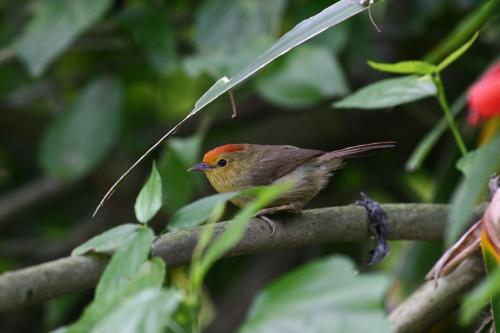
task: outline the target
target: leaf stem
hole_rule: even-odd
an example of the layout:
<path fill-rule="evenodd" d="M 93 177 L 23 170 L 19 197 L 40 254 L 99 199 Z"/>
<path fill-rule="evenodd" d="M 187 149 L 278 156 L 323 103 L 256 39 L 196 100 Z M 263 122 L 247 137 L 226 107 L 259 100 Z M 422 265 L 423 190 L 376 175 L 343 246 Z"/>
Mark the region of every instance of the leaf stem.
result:
<path fill-rule="evenodd" d="M 463 139 L 452 115 L 451 114 L 443 85 L 439 74 L 437 73 L 432 76 L 433 81 L 436 86 L 438 94 L 437 93 L 437 98 L 440 105 L 448 122 L 451 131 L 453 135 L 458 147 L 460 150 L 462 155 L 465 156 L 468 151 L 465 144 Z"/>

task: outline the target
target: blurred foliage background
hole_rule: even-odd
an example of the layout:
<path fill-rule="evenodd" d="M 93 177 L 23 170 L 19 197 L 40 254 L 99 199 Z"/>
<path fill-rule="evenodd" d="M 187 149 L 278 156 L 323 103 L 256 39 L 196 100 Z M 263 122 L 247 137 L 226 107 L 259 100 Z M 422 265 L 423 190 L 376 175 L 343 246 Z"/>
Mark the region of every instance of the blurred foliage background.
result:
<path fill-rule="evenodd" d="M 333 1 L 278 0 L 131 1 L 119 0 L 54 1 L 0 1 L 0 273 L 68 255 L 70 250 L 90 237 L 113 226 L 134 220 L 133 202 L 152 165 L 148 161 L 126 179 L 93 222 L 89 217 L 103 194 L 128 166 L 168 129 L 190 112 L 198 98 L 222 75 L 231 75 L 265 50 L 294 25 L 330 5 Z M 408 2 L 385 1 L 372 8 L 372 13 L 382 32 L 377 32 L 365 13 L 354 17 L 307 42 L 276 61 L 234 91 L 238 116 L 231 120 L 231 107 L 228 97 L 217 99 L 154 154 L 163 180 L 164 209 L 151 226 L 161 230 L 173 212 L 190 201 L 214 192 L 200 175 L 187 174 L 186 169 L 201 158 L 203 151 L 225 143 L 289 144 L 307 148 L 330 150 L 374 141 L 393 140 L 399 144 L 392 152 L 352 161 L 311 204 L 308 208 L 350 204 L 364 191 L 380 202 L 448 202 L 460 176 L 453 163 L 460 156 L 450 134 L 446 133 L 421 167 L 409 173 L 404 166 L 421 138 L 443 117 L 434 99 L 383 110 L 334 109 L 331 105 L 335 100 L 386 76 L 367 67 L 367 59 L 384 62 L 426 58 L 436 61 L 446 55 L 438 51 L 457 27 L 481 9 L 482 0 L 446 1 L 413 0 Z M 228 259 L 219 262 L 208 276 L 207 289 L 218 314 L 206 332 L 232 332 L 241 323 L 256 292 L 276 277 L 309 260 L 328 253 L 346 253 L 360 263 L 365 261 L 370 244 L 318 246 Z M 390 258 L 376 268 L 392 274 L 392 286 L 387 294 L 386 308 L 391 308 L 416 288 L 442 250 L 441 243 L 392 243 Z M 42 332 L 75 320 L 92 295 L 90 291 L 68 296 L 47 303 L 0 314 L 0 330 L 7 332 Z M 500 20 L 498 16 L 487 22 L 473 48 L 442 74 L 450 102 L 456 101 L 500 52 Z M 478 133 L 464 125 L 465 140 L 472 146 Z M 451 318 L 439 331 L 458 332 Z M 457 118 L 463 126 L 464 112 Z"/>

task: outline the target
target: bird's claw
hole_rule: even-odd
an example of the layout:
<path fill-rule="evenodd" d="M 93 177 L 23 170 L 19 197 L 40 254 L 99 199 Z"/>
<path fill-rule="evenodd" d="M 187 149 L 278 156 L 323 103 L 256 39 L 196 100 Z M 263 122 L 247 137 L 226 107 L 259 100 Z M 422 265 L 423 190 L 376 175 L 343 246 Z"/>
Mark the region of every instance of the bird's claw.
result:
<path fill-rule="evenodd" d="M 276 229 L 276 222 L 271 219 L 268 217 L 264 215 L 258 215 L 259 219 L 260 218 L 270 227 L 271 231 L 270 237 L 272 237 L 275 235 Z"/>

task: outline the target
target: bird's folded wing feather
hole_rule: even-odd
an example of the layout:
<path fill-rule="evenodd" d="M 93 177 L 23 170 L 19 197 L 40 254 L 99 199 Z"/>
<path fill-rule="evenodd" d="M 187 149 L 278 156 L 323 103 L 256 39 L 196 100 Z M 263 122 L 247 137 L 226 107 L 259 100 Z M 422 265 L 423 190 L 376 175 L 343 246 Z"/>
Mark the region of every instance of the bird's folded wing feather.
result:
<path fill-rule="evenodd" d="M 277 146 L 273 146 L 269 145 L 261 149 L 258 166 L 253 171 L 253 180 L 256 185 L 267 185 L 282 177 L 297 168 L 297 167 L 310 160 L 325 153 L 321 150 L 303 149 L 297 147 L 285 145 Z"/>

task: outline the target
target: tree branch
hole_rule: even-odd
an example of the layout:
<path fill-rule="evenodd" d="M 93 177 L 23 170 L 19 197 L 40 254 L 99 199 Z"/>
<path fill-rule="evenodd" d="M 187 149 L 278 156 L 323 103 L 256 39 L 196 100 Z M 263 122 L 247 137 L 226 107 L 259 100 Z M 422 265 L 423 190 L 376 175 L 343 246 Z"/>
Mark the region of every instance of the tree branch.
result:
<path fill-rule="evenodd" d="M 44 176 L 34 180 L 23 187 L 5 195 L 6 196 L 0 198 L 0 227 L 8 223 L 8 218 L 33 206 L 49 200 L 65 191 L 76 184 L 61 181 L 51 177 Z"/>
<path fill-rule="evenodd" d="M 392 324 L 395 333 L 412 333 L 425 332 L 433 325 L 458 306 L 460 300 L 465 292 L 471 288 L 484 274 L 483 266 L 480 255 L 474 255 L 467 258 L 452 272 L 448 275 L 439 279 L 437 284 L 433 281 L 428 281 L 395 309 L 390 315 L 389 319 Z"/>
<path fill-rule="evenodd" d="M 269 228 L 262 220 L 253 218 L 249 221 L 243 240 L 225 255 L 231 256 L 317 244 L 337 242 L 357 242 L 368 241 L 370 237 L 366 214 L 363 208 L 351 205 L 345 206 L 309 210 L 300 215 L 286 215 L 279 219 L 275 236 L 271 238 Z M 39 302 L 70 293 L 94 287 L 106 264 L 106 259 L 95 256 L 76 256 L 61 259 L 36 266 L 0 275 L 0 311 L 27 304 Z M 415 204 L 389 204 L 382 206 L 387 213 L 392 232 L 388 238 L 396 240 L 433 240 L 440 239 L 445 227 L 448 210 L 447 205 Z M 186 264 L 190 261 L 196 242 L 204 226 L 165 234 L 154 243 L 152 253 L 164 259 L 169 267 Z M 224 231 L 230 222 L 217 223 L 214 232 L 216 238 Z"/>

